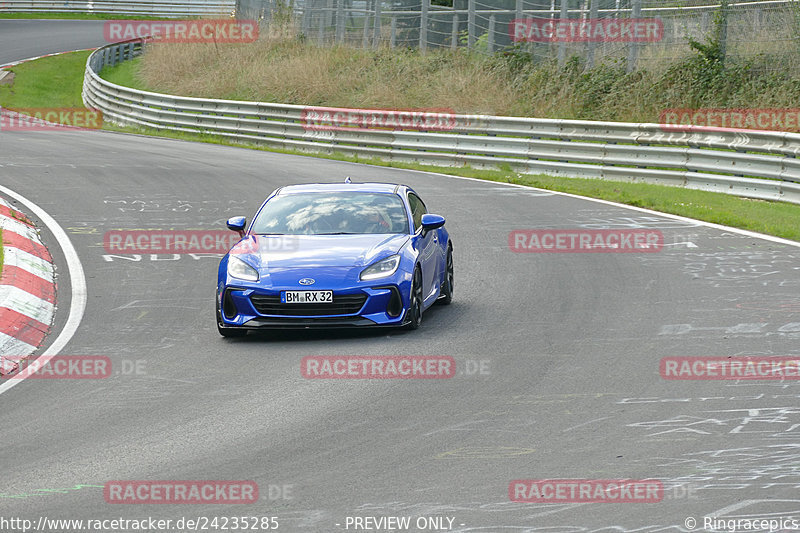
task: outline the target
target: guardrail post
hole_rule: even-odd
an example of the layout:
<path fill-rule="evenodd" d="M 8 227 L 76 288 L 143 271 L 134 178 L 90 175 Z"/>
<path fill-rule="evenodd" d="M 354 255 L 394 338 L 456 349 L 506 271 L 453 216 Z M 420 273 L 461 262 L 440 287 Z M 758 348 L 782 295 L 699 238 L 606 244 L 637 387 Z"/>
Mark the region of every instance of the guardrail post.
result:
<path fill-rule="evenodd" d="M 593 39 L 590 39 L 588 45 L 586 68 L 588 70 L 594 68 L 594 57 L 597 44 Z M 599 7 L 599 0 L 590 0 L 590 13 L 589 17 L 590 21 L 590 25 L 594 24 L 598 19 Z"/>
<path fill-rule="evenodd" d="M 475 0 L 468 0 L 468 22 L 467 33 L 468 31 L 467 45 L 469 49 L 473 49 L 476 41 L 476 25 Z"/>
<path fill-rule="evenodd" d="M 375 15 L 373 37 L 373 46 L 378 47 L 380 43 L 381 33 L 381 8 L 382 0 L 375 0 Z"/>
<path fill-rule="evenodd" d="M 638 54 L 638 43 L 631 41 L 629 45 L 627 64 L 627 72 L 629 73 L 635 71 Z M 632 0 L 632 5 L 631 18 L 636 19 L 641 18 L 641 12 L 642 4 L 641 0 Z"/>
<path fill-rule="evenodd" d="M 558 53 L 557 58 L 559 66 L 564 66 L 566 59 L 566 42 L 562 40 L 558 44 Z M 568 7 L 568 0 L 561 0 L 560 4 L 560 8 L 559 23 L 562 24 L 569 18 Z"/>
<path fill-rule="evenodd" d="M 453 15 L 452 29 L 451 32 L 451 48 L 455 50 L 458 46 L 458 32 L 459 20 L 459 16 L 457 13 Z"/>
<path fill-rule="evenodd" d="M 425 52 L 427 49 L 427 40 L 428 18 L 429 0 L 421 0 L 420 32 L 419 39 L 419 47 L 421 52 Z"/>
<path fill-rule="evenodd" d="M 342 43 L 344 39 L 345 25 L 344 2 L 346 0 L 336 0 L 336 43 Z"/>

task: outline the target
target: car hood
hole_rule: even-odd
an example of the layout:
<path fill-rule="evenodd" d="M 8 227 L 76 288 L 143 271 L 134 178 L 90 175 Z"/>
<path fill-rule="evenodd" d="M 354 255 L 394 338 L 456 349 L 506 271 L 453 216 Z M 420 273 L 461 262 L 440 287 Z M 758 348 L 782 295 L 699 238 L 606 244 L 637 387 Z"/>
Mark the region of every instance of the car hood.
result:
<path fill-rule="evenodd" d="M 354 267 L 365 267 L 378 260 L 398 252 L 409 239 L 409 235 L 365 234 L 353 235 L 248 235 L 232 248 L 229 254 L 238 257 L 265 274 L 271 272 L 297 268 Z"/>

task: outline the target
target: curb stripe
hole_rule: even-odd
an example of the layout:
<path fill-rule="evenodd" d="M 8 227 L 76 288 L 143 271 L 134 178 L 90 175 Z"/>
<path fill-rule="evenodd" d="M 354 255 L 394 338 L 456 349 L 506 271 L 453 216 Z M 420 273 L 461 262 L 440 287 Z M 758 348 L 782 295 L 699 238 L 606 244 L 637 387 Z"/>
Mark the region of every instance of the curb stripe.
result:
<path fill-rule="evenodd" d="M 4 307 L 0 307 L 0 332 L 32 346 L 39 346 L 42 342 L 49 329 L 49 325 L 44 324 L 28 316 L 13 310 Z"/>
<path fill-rule="evenodd" d="M 31 254 L 44 260 L 52 263 L 52 258 L 44 245 L 14 232 L 4 228 L 2 234 L 3 247 L 15 248 Z"/>
<path fill-rule="evenodd" d="M 33 353 L 37 347 L 21 341 L 4 333 L 0 332 L 0 354 L 0 359 L 7 356 L 25 356 Z"/>
<path fill-rule="evenodd" d="M 5 205 L 0 205 L 0 215 L 17 221 L 28 226 L 33 227 L 33 225 L 27 218 L 25 215 L 17 211 L 12 208 Z"/>
<path fill-rule="evenodd" d="M 30 318 L 41 323 L 49 325 L 52 321 L 54 310 L 53 304 L 37 297 L 19 287 L 11 285 L 0 285 L 0 308 L 6 308 L 25 315 Z"/>
<path fill-rule="evenodd" d="M 0 227 L 4 232 L 8 231 L 12 232 L 34 241 L 39 242 L 39 236 L 35 228 L 25 224 L 16 219 L 5 216 L 0 216 Z"/>
<path fill-rule="evenodd" d="M 4 250 L 4 264 L 3 268 L 10 265 L 19 267 L 41 278 L 52 284 L 54 277 L 54 269 L 51 263 L 29 253 L 17 248 L 8 248 Z"/>
<path fill-rule="evenodd" d="M 2 229 L 3 261 L 0 277 L 0 356 L 11 356 L 26 357 L 32 355 L 43 342 L 53 322 L 56 298 L 55 271 L 51 255 L 42 242 L 35 226 L 27 217 L 4 200 L 0 198 L 0 229 Z M 9 369 L 0 368 L 0 375 Z"/>
<path fill-rule="evenodd" d="M 4 265 L 0 279 L 0 287 L 6 285 L 16 287 L 40 299 L 55 305 L 55 284 L 27 271 L 24 269 L 14 265 Z"/>

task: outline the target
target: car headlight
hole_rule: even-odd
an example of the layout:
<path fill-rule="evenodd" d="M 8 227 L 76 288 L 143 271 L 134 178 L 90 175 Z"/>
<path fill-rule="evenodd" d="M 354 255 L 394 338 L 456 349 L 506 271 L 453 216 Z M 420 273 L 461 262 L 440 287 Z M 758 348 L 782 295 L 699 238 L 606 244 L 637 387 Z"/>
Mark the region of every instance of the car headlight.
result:
<path fill-rule="evenodd" d="M 259 274 L 255 269 L 245 262 L 238 258 L 233 256 L 229 256 L 227 272 L 231 277 L 249 281 L 259 281 Z"/>
<path fill-rule="evenodd" d="M 361 272 L 360 277 L 362 281 L 377 279 L 389 276 L 395 273 L 398 268 L 400 261 L 400 255 L 395 254 L 370 266 Z"/>

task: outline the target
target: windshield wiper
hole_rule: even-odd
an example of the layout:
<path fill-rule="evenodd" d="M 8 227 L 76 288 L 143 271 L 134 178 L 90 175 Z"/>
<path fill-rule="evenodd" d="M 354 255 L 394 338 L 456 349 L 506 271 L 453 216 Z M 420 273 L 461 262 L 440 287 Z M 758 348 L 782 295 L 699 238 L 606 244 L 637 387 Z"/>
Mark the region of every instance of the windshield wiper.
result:
<path fill-rule="evenodd" d="M 357 235 L 361 233 L 349 232 L 329 232 L 327 233 L 318 233 L 314 235 Z"/>

